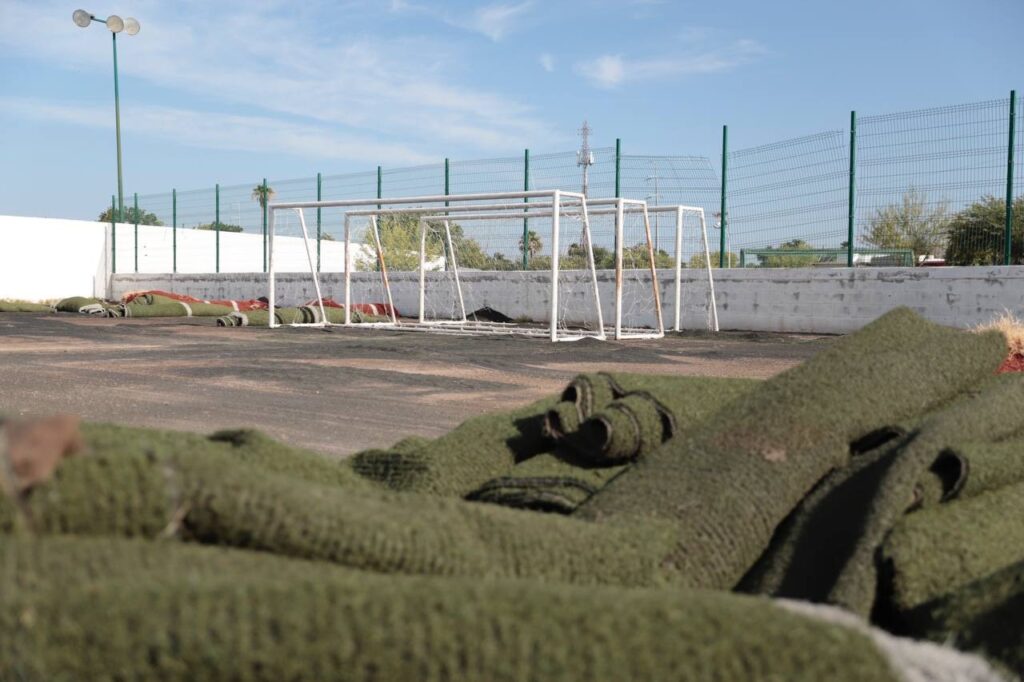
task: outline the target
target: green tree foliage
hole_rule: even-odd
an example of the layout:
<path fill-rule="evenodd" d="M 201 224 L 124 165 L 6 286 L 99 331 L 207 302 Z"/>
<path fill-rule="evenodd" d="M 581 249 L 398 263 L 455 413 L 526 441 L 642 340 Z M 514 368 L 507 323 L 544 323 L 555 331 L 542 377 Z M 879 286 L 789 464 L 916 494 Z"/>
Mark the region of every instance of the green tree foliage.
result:
<path fill-rule="evenodd" d="M 1002 264 L 1004 260 L 1005 220 L 1006 201 L 992 196 L 985 196 L 958 213 L 950 220 L 946 253 L 947 264 L 956 265 L 973 265 Z M 1015 264 L 1024 263 L 1024 196 L 1019 196 L 1013 201 L 1013 219 L 1011 229 L 1011 262 Z"/>
<path fill-rule="evenodd" d="M 235 224 L 221 223 L 219 225 L 219 231 L 221 232 L 240 233 L 244 231 L 243 227 Z M 207 231 L 214 231 L 218 229 L 217 225 L 214 223 L 203 224 L 197 225 L 195 229 Z"/>
<path fill-rule="evenodd" d="M 527 250 L 530 261 L 539 254 L 543 247 L 543 243 L 538 233 L 530 229 L 527 234 L 528 248 Z M 522 253 L 524 249 L 524 242 L 522 237 L 519 238 L 518 245 L 520 253 Z"/>
<path fill-rule="evenodd" d="M 267 203 L 272 199 L 275 194 L 275 190 L 268 185 L 265 188 L 263 184 L 259 184 L 252 189 L 251 198 L 259 204 L 261 208 L 265 208 Z"/>
<path fill-rule="evenodd" d="M 762 265 L 765 267 L 773 267 L 777 268 L 786 267 L 807 267 L 812 265 L 818 261 L 818 256 L 801 254 L 785 255 L 784 252 L 789 251 L 797 251 L 808 250 L 814 248 L 809 243 L 801 239 L 794 239 L 781 244 L 778 248 L 770 247 L 774 251 L 780 252 L 780 255 L 762 255 Z"/>
<path fill-rule="evenodd" d="M 700 268 L 702 269 L 706 267 L 705 258 L 704 254 L 699 252 L 691 257 L 688 264 L 689 268 Z M 726 252 L 726 267 L 736 267 L 739 263 L 739 255 L 733 252 Z M 720 251 L 710 251 L 711 261 L 711 268 L 718 268 L 720 261 Z"/>
<path fill-rule="evenodd" d="M 903 194 L 900 201 L 876 210 L 870 219 L 867 234 L 861 238 L 864 243 L 878 248 L 909 249 L 913 251 L 916 263 L 920 256 L 941 256 L 947 241 L 947 235 L 950 225 L 948 205 L 944 200 L 930 205 L 927 195 L 912 187 Z"/>
<path fill-rule="evenodd" d="M 141 207 L 138 210 L 138 219 L 137 223 L 141 225 L 150 225 L 161 226 L 165 224 L 153 213 L 147 211 Z M 121 222 L 131 224 L 136 223 L 136 209 L 133 207 L 126 207 L 124 211 L 124 218 Z M 100 222 L 110 223 L 112 216 L 112 208 L 106 208 L 99 216 L 97 220 Z"/>

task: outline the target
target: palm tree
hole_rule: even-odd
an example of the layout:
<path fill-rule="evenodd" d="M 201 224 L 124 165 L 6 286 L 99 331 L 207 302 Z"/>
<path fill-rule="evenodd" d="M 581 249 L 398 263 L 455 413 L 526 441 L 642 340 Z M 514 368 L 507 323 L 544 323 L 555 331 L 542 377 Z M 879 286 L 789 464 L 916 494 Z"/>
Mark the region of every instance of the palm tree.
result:
<path fill-rule="evenodd" d="M 275 191 L 272 187 L 259 184 L 252 189 L 251 196 L 253 200 L 258 202 L 262 209 L 266 210 L 266 206 L 270 199 L 275 195 Z"/>
<path fill-rule="evenodd" d="M 540 252 L 543 247 L 542 241 L 536 231 L 530 230 L 527 235 L 528 239 L 528 246 L 524 246 L 524 242 L 522 236 L 519 240 L 519 248 L 521 252 L 525 250 L 531 259 L 535 257 Z"/>

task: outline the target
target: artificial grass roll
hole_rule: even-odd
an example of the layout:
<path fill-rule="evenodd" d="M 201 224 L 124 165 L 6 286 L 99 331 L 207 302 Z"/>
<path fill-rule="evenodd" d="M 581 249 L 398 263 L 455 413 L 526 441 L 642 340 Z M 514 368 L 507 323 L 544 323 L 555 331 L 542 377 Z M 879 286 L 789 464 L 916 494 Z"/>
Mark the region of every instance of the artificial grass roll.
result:
<path fill-rule="evenodd" d="M 54 312 L 54 307 L 49 305 L 24 301 L 10 300 L 0 300 L 0 313 L 27 313 Z"/>
<path fill-rule="evenodd" d="M 760 384 L 712 416 L 685 437 L 676 437 L 632 466 L 581 505 L 573 516 L 589 520 L 648 519 L 670 520 L 677 528 L 675 548 L 663 559 L 690 586 L 726 589 L 733 588 L 769 545 L 777 527 L 829 470 L 847 465 L 851 443 L 888 424 L 920 415 L 992 375 L 1005 356 L 1005 340 L 1000 333 L 978 334 L 945 328 L 927 321 L 903 307 L 889 313 L 855 333 L 841 339 L 809 361 Z"/>
<path fill-rule="evenodd" d="M 82 308 L 89 306 L 104 305 L 100 299 L 88 297 L 70 297 L 58 301 L 54 306 L 55 310 L 61 312 L 70 312 L 77 313 L 81 312 Z"/>
<path fill-rule="evenodd" d="M 894 611 L 906 611 L 943 596 L 969 583 L 1024 561 L 1024 525 L 1021 521 L 1021 511 L 1024 507 L 1024 484 L 1018 484 L 969 498 L 919 511 L 907 516 L 898 523 L 882 545 L 880 559 L 886 567 L 886 584 L 883 588 Z"/>
<path fill-rule="evenodd" d="M 347 460 L 357 473 L 390 489 L 451 497 L 464 497 L 489 481 L 509 473 L 515 464 L 550 449 L 552 443 L 544 433 L 544 417 L 558 399 L 551 397 L 542 399 L 520 408 L 471 418 L 441 437 L 428 441 L 405 441 L 389 450 L 376 449 L 360 452 Z"/>
<path fill-rule="evenodd" d="M 890 429 L 891 439 L 868 452 L 855 456 L 849 466 L 830 473 L 802 502 L 778 530 L 769 548 L 739 586 L 744 591 L 836 604 L 866 617 L 874 609 L 878 582 L 877 550 L 895 525 L 910 510 L 956 498 L 969 478 L 970 462 L 950 455 L 946 446 L 962 439 L 1004 438 L 1024 429 L 1024 417 L 1016 406 L 1024 399 L 1024 375 L 1005 375 L 991 378 L 947 405 L 919 419 L 909 430 Z"/>
<path fill-rule="evenodd" d="M 227 314 L 220 312 L 215 314 L 224 315 L 217 320 L 218 326 L 232 327 L 241 326 L 268 326 L 269 318 L 269 310 L 257 310 L 242 312 L 228 310 Z M 307 324 L 321 322 L 322 318 L 318 306 L 304 306 L 296 308 L 275 308 L 275 319 L 278 324 L 288 325 L 293 324 Z M 344 310 L 335 308 L 324 308 L 327 315 L 327 321 L 332 324 L 344 324 Z M 375 318 L 354 311 L 351 320 L 355 322 L 374 321 Z"/>
<path fill-rule="evenodd" d="M 32 489 L 14 515 L 38 534 L 110 535 L 147 538 L 174 537 L 206 543 L 254 549 L 293 557 L 318 559 L 377 572 L 491 577 L 523 577 L 584 584 L 654 585 L 671 582 L 674 576 L 664 575 L 658 560 L 670 547 L 672 529 L 664 525 L 618 526 L 584 523 L 559 516 L 440 498 L 315 483 L 287 474 L 273 473 L 217 446 L 186 450 L 152 439 L 134 445 L 121 443 L 105 452 L 95 446 L 92 453 L 63 462 L 51 480 Z"/>
<path fill-rule="evenodd" d="M 594 414 L 582 424 L 577 438 L 568 438 L 566 442 L 576 445 L 580 452 L 588 454 L 596 461 L 604 461 L 610 463 L 621 463 L 651 452 L 672 436 L 676 430 L 674 416 L 651 395 L 645 392 L 634 392 L 615 400 Z"/>
<path fill-rule="evenodd" d="M 945 450 L 944 454 L 965 463 L 963 480 L 956 494 L 957 499 L 971 497 L 1009 485 L 1024 481 L 1024 438 L 1018 437 L 999 442 L 975 442 L 958 445 L 952 445 Z M 932 472 L 933 477 L 938 475 Z"/>
<path fill-rule="evenodd" d="M 477 581 L 371 575 L 316 563 L 282 560 L 261 554 L 148 542 L 101 542 L 58 538 L 33 541 L 15 540 L 3 545 L 0 584 L 17 586 L 0 605 L 0 677 L 30 682 L 68 679 L 261 680 L 309 679 L 366 682 L 383 680 L 478 681 L 520 680 L 618 682 L 625 680 L 763 680 L 861 682 L 903 682 L 892 661 L 862 630 L 781 608 L 767 600 L 719 593 L 541 585 L 522 581 Z M 89 566 L 89 581 L 81 581 L 79 566 Z"/>
<path fill-rule="evenodd" d="M 1024 562 L 1019 562 L 960 588 L 942 597 L 900 614 L 896 625 L 903 632 L 915 637 L 943 643 L 961 650 L 976 653 L 1002 665 L 1019 675 L 1024 673 Z"/>
<path fill-rule="evenodd" d="M 489 481 L 468 495 L 466 499 L 509 507 L 569 514 L 622 470 L 626 466 L 592 467 L 582 466 L 571 453 L 553 452 L 536 455 L 514 466 L 508 474 Z"/>

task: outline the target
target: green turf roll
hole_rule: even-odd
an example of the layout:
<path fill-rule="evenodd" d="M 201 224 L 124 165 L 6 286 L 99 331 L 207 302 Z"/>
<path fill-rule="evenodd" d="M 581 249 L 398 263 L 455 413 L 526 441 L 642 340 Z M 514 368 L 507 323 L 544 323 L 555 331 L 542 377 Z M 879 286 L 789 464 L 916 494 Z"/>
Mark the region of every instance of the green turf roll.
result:
<path fill-rule="evenodd" d="M 899 614 L 898 628 L 912 636 L 947 644 L 958 649 L 979 654 L 1019 675 L 1024 674 L 1024 562 L 1019 562 L 906 612 Z"/>
<path fill-rule="evenodd" d="M 547 415 L 548 430 L 561 443 L 576 450 L 581 457 L 598 465 L 619 464 L 651 453 L 672 437 L 691 430 L 702 421 L 760 383 L 756 380 L 720 378 L 663 376 L 616 373 L 612 374 L 582 375 L 562 394 L 576 401 L 563 400 Z M 581 396 L 595 393 L 604 398 L 611 396 L 610 401 L 600 404 L 597 396 L 584 401 Z M 602 386 L 608 389 L 598 392 L 580 389 L 580 385 L 589 387 Z"/>
<path fill-rule="evenodd" d="M 1024 375 L 1004 375 L 983 381 L 981 386 L 921 418 L 908 429 L 891 429 L 892 438 L 880 446 L 854 457 L 850 466 L 831 472 L 802 502 L 776 533 L 770 547 L 740 584 L 744 591 L 836 604 L 867 617 L 875 607 L 878 581 L 878 549 L 895 525 L 912 509 L 933 506 L 961 494 L 972 467 L 968 460 L 951 456 L 946 446 L 962 439 L 1005 438 L 1024 428 L 1024 416 L 1016 406 L 1024 399 Z"/>
<path fill-rule="evenodd" d="M 615 463 L 628 461 L 652 452 L 671 437 L 676 430 L 673 415 L 651 395 L 645 392 L 633 392 L 615 400 L 595 413 L 581 425 L 577 438 L 567 438 L 567 442 L 576 444 L 579 450 L 595 459 Z"/>
<path fill-rule="evenodd" d="M 54 307 L 46 304 L 27 302 L 28 301 L 6 300 L 0 300 L 0 313 L 33 313 L 54 312 Z"/>
<path fill-rule="evenodd" d="M 103 302 L 100 299 L 88 297 L 71 297 L 60 300 L 54 305 L 54 309 L 59 312 L 68 312 L 79 313 L 83 307 L 89 306 L 102 305 Z"/>
<path fill-rule="evenodd" d="M 322 317 L 318 306 L 304 306 L 296 308 L 275 308 L 275 318 L 278 324 L 286 325 L 295 324 L 308 324 L 322 322 Z M 269 310 L 256 310 L 243 312 L 231 312 L 218 318 L 217 322 L 218 326 L 230 327 L 245 326 L 267 326 L 269 319 Z M 345 322 L 343 309 L 330 307 L 325 309 L 327 320 L 330 324 L 341 324 Z M 350 321 L 356 323 L 378 321 L 382 318 L 367 315 L 354 311 Z"/>
<path fill-rule="evenodd" d="M 158 543 L 54 538 L 37 541 L 14 540 L 0 545 L 0 585 L 16 587 L 0 604 L 0 678 L 26 681 L 145 679 L 178 680 L 340 680 L 351 682 L 402 680 L 487 682 L 509 680 L 620 682 L 624 680 L 763 680 L 861 682 L 898 682 L 888 657 L 863 632 L 780 608 L 768 600 L 718 593 L 541 585 L 522 581 L 480 581 L 383 576 L 347 571 L 323 564 L 284 560 L 264 555 Z"/>
<path fill-rule="evenodd" d="M 943 454 L 963 463 L 963 480 L 956 494 L 957 499 L 971 497 L 1009 485 L 1024 481 L 1024 438 L 1018 436 L 1007 440 L 994 443 L 986 442 L 972 442 L 950 446 L 944 450 Z M 929 472 L 930 478 L 938 478 L 938 472 Z M 937 484 L 933 481 L 927 481 L 932 488 Z"/>
<path fill-rule="evenodd" d="M 655 585 L 674 581 L 674 576 L 665 574 L 657 560 L 670 546 L 672 528 L 654 523 L 614 526 L 580 522 L 564 517 L 442 498 L 347 486 L 333 479 L 320 484 L 321 470 L 303 476 L 307 462 L 282 474 L 270 470 L 259 454 L 248 460 L 227 443 L 193 437 L 193 447 L 183 448 L 181 440 L 165 432 L 134 439 L 131 432 L 106 430 L 104 438 L 91 436 L 89 454 L 64 461 L 51 480 L 32 489 L 22 502 L 20 517 L 26 526 L 41 534 L 109 535 L 148 538 L 173 537 L 205 543 L 248 548 L 295 557 L 317 559 L 379 572 L 490 577 L 522 577 L 586 584 Z"/>
<path fill-rule="evenodd" d="M 464 497 L 489 481 L 508 474 L 515 464 L 550 449 L 551 443 L 543 429 L 545 415 L 558 398 L 545 398 L 521 408 L 474 417 L 464 422 L 447 434 L 429 441 L 405 441 L 388 450 L 375 449 L 358 453 L 347 460 L 357 473 L 390 489 L 451 497 Z"/>
<path fill-rule="evenodd" d="M 584 466 L 573 452 L 556 452 L 537 454 L 512 467 L 508 474 L 489 481 L 468 495 L 466 499 L 510 507 L 565 514 L 570 514 L 584 501 L 599 490 L 612 478 L 624 469 L 623 465 L 602 467 Z"/>
<path fill-rule="evenodd" d="M 1024 484 L 1017 484 L 969 498 L 922 510 L 906 516 L 897 524 L 881 547 L 881 561 L 887 566 L 885 591 L 891 602 L 891 610 L 907 611 L 948 594 L 969 583 L 1024 561 L 1024 525 L 1021 521 L 1021 512 L 1024 508 Z"/>
<path fill-rule="evenodd" d="M 674 438 L 630 467 L 582 505 L 572 517 L 595 520 L 626 519 L 659 519 L 674 522 L 677 530 L 675 548 L 663 558 L 664 564 L 694 587 L 732 588 L 768 547 L 776 528 L 830 470 L 847 465 L 851 443 L 886 425 L 921 414 L 992 375 L 1005 356 L 1007 343 L 1000 333 L 976 334 L 940 327 L 904 308 L 892 311 L 852 335 L 842 338 L 806 363 L 762 383 L 701 424 L 691 435 Z"/>

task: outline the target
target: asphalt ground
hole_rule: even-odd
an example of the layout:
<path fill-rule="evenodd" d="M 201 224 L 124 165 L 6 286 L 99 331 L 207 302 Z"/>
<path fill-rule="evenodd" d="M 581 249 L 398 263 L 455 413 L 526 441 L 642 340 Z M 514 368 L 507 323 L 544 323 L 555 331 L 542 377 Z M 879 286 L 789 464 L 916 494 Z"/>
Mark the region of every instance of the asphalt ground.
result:
<path fill-rule="evenodd" d="M 254 427 L 284 441 L 330 454 L 346 455 L 368 447 L 382 447 L 408 435 L 438 436 L 470 416 L 519 405 L 557 391 L 576 373 L 601 370 L 686 375 L 768 378 L 813 356 L 831 342 L 832 337 L 733 332 L 669 334 L 665 339 L 616 342 L 584 341 L 554 344 L 542 339 L 502 336 L 457 336 L 362 329 L 218 328 L 212 318 L 118 320 L 67 314 L 14 314 L 0 314 L 0 413 L 14 415 L 77 414 L 88 420 L 209 433 L 220 428 Z"/>

